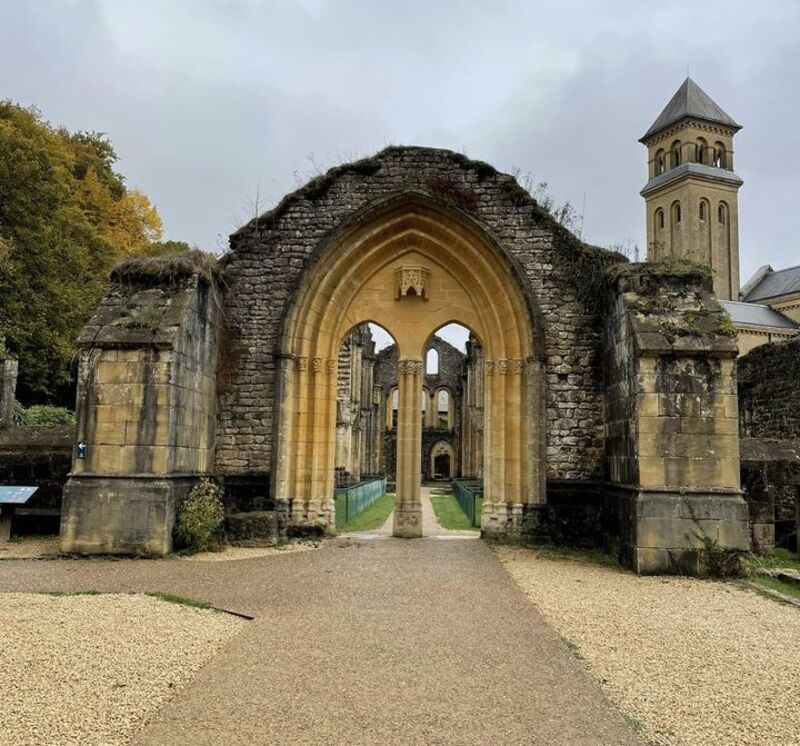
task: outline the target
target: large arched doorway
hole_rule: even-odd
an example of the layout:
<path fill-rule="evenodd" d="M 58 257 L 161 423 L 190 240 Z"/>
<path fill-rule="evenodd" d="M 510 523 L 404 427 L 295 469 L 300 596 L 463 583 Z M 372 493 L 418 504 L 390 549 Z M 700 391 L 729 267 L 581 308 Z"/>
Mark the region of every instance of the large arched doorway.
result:
<path fill-rule="evenodd" d="M 343 339 L 354 328 L 369 321 L 381 325 L 395 338 L 399 352 L 397 467 L 397 496 L 394 527 L 395 536 L 421 536 L 420 492 L 423 354 L 434 331 L 451 321 L 465 325 L 481 342 L 485 357 L 484 506 L 483 530 L 490 534 L 520 530 L 524 504 L 544 502 L 543 380 L 538 356 L 541 340 L 534 339 L 530 294 L 526 298 L 518 272 L 494 240 L 465 215 L 416 195 L 392 200 L 361 217 L 320 250 L 318 257 L 305 275 L 285 321 L 282 337 L 281 402 L 276 454 L 275 496 L 290 503 L 293 526 L 332 527 L 332 506 L 337 355 Z"/>

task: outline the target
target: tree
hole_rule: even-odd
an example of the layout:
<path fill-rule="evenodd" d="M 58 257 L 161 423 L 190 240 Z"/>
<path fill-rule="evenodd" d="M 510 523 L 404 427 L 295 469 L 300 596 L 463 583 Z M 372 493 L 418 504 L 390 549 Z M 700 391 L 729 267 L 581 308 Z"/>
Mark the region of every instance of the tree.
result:
<path fill-rule="evenodd" d="M 156 209 L 142 192 L 127 189 L 122 176 L 113 170 L 117 155 L 105 135 L 97 133 L 72 133 L 50 126 L 36 109 L 27 109 L 7 101 L 0 103 L 0 334 L 5 335 L 8 350 L 20 359 L 19 398 L 26 403 L 70 403 L 69 366 L 74 353 L 76 337 L 107 289 L 109 269 L 122 258 L 159 249 L 162 234 L 161 221 Z"/>

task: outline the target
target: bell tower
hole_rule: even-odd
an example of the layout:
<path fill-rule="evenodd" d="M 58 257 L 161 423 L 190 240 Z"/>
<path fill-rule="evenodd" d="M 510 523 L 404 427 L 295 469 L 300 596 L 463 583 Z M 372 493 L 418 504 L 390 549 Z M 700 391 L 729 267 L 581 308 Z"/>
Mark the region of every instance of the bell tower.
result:
<path fill-rule="evenodd" d="M 648 181 L 641 191 L 646 203 L 648 261 L 662 261 L 672 258 L 689 260 L 706 265 L 712 270 L 714 291 L 719 299 L 737 300 L 739 291 L 738 191 L 743 182 L 733 171 L 733 136 L 742 128 L 691 79 L 687 78 L 640 141 L 648 148 Z"/>

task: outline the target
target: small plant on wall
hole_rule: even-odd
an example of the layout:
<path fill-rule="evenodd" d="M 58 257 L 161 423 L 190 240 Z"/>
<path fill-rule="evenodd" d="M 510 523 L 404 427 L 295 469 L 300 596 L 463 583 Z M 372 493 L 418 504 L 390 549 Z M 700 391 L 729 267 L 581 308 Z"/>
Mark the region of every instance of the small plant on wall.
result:
<path fill-rule="evenodd" d="M 210 479 L 204 477 L 192 490 L 179 511 L 176 528 L 176 537 L 180 547 L 192 552 L 217 551 L 222 547 L 224 508 L 221 501 L 222 489 Z"/>

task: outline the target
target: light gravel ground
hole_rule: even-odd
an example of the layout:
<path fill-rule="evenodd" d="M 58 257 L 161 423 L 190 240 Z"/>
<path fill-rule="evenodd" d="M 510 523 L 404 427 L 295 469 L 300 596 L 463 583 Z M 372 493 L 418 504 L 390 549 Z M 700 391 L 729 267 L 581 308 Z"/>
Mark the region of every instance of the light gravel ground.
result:
<path fill-rule="evenodd" d="M 58 554 L 59 550 L 59 540 L 57 536 L 46 536 L 44 537 L 27 537 L 23 539 L 6 542 L 0 542 L 0 559 L 11 559 L 34 558 L 50 555 Z"/>
<path fill-rule="evenodd" d="M 4 746 L 58 746 L 76 744 L 83 746 L 122 746 L 222 648 L 247 622 L 222 613 L 174 604 L 143 595 L 80 595 L 60 596 L 20 593 L 0 594 L 0 628 L 3 640 L 0 655 L 0 743 Z"/>
<path fill-rule="evenodd" d="M 800 744 L 800 611 L 734 585 L 686 578 L 639 577 L 616 568 L 541 555 L 531 550 L 503 547 L 496 549 L 506 568 L 561 636 L 571 644 L 610 698 L 632 722 L 639 721 L 643 737 L 653 744 L 689 746 L 787 746 Z"/>
<path fill-rule="evenodd" d="M 278 547 L 249 547 L 227 546 L 219 552 L 204 552 L 191 555 L 180 556 L 178 559 L 189 561 L 225 561 L 249 559 L 282 555 L 316 549 L 320 546 L 320 542 L 292 542 Z"/>
<path fill-rule="evenodd" d="M 306 551 L 318 548 L 320 542 L 304 541 L 296 541 L 276 547 L 249 547 L 227 546 L 220 552 L 204 552 L 191 555 L 174 555 L 168 559 L 199 561 L 223 561 L 249 559 L 286 554 L 301 551 Z M 9 542 L 0 542 L 0 559 L 18 559 L 51 558 L 58 554 L 60 550 L 58 537 L 49 536 L 45 537 L 27 537 Z"/>

